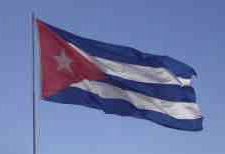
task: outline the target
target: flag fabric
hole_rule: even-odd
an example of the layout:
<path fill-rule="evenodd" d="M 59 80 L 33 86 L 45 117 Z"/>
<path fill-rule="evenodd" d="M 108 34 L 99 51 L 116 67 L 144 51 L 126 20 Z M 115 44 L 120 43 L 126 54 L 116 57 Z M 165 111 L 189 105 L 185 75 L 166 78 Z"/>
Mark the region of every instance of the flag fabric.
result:
<path fill-rule="evenodd" d="M 196 97 L 195 92 L 191 84 L 192 77 L 196 75 L 195 70 L 191 67 L 170 57 L 166 56 L 153 55 L 148 53 L 143 53 L 133 48 L 105 43 L 98 41 L 84 38 L 63 30 L 37 19 L 41 56 L 42 82 L 42 97 L 44 100 L 67 104 L 71 104 L 80 105 L 101 110 L 108 114 L 113 114 L 134 117 L 149 120 L 168 127 L 178 129 L 196 131 L 202 129 L 202 122 L 203 118 L 200 111 L 199 107 L 196 103 Z"/>

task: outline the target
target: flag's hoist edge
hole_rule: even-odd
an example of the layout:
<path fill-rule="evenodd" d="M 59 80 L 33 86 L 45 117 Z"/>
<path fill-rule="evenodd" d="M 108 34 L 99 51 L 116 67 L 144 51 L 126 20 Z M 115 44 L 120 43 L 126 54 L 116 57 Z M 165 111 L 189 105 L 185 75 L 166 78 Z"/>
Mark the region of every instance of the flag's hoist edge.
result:
<path fill-rule="evenodd" d="M 123 91 L 137 92 L 137 94 L 144 95 L 151 98 L 151 102 L 153 102 L 153 107 L 149 110 L 148 105 L 144 104 L 142 97 L 136 98 L 137 101 L 142 101 L 140 102 L 131 102 L 130 99 L 135 99 L 130 96 L 127 96 L 128 92 L 125 92 L 126 96 L 122 96 L 118 93 L 114 94 L 105 92 L 92 89 L 97 88 L 86 82 L 83 87 L 78 84 L 74 84 L 57 94 L 45 99 L 47 100 L 67 104 L 76 104 L 90 107 L 103 110 L 105 113 L 112 114 L 116 114 L 124 116 L 131 116 L 143 119 L 147 119 L 168 127 L 184 130 L 190 130 L 194 131 L 202 129 L 202 121 L 203 119 L 198 108 L 197 104 L 195 104 L 196 99 L 193 88 L 189 85 L 192 77 L 192 76 L 197 74 L 192 67 L 166 56 L 158 56 L 139 52 L 136 49 L 104 43 L 97 41 L 83 38 L 44 23 L 51 31 L 62 38 L 69 44 L 78 49 L 82 49 L 82 52 L 90 56 L 88 58 L 108 60 L 116 63 L 155 68 L 163 68 L 169 70 L 177 79 L 180 83 L 184 83 L 184 86 L 179 85 L 179 82 L 173 81 L 175 82 L 170 84 L 164 83 L 144 82 L 129 80 L 129 75 L 122 78 L 123 75 L 114 74 L 107 72 L 107 79 L 102 81 L 94 81 L 96 82 L 113 85 Z"/>

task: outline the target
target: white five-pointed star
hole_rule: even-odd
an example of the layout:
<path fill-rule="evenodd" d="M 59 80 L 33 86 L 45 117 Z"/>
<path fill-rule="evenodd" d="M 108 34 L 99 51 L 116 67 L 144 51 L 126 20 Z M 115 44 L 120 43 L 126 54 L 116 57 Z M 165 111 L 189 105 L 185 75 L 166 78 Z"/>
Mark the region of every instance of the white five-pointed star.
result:
<path fill-rule="evenodd" d="M 71 73 L 73 73 L 73 72 L 70 65 L 73 61 L 68 57 L 66 55 L 64 50 L 63 49 L 60 53 L 60 55 L 56 56 L 54 56 L 54 59 L 57 61 L 58 65 L 57 70 L 60 71 L 62 70 L 67 71 Z"/>

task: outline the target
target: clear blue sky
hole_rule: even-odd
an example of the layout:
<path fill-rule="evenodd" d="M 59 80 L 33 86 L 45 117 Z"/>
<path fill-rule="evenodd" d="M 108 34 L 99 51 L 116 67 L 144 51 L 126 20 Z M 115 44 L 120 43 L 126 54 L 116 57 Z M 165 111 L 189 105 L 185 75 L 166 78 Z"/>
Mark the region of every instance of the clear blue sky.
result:
<path fill-rule="evenodd" d="M 83 107 L 50 103 L 42 101 L 38 103 L 40 132 L 39 149 L 40 154 L 60 154 L 65 153 L 72 154 L 121 154 L 151 154 L 225 154 L 225 104 L 224 100 L 225 56 L 225 2 L 216 0 L 107 0 L 38 0 L 34 1 L 28 0 L 15 1 L 14 0 L 1 1 L 0 8 L 0 100 L 0 154 L 32 154 L 32 112 L 31 67 L 32 61 L 30 12 L 35 10 L 36 16 L 52 24 L 82 36 L 113 43 L 134 47 L 145 52 L 171 56 L 189 64 L 197 70 L 198 76 L 194 83 L 197 93 L 199 103 L 205 118 L 204 123 L 204 130 L 200 132 L 184 132 L 163 127 L 148 121 L 111 115 L 105 115 L 99 111 Z"/>

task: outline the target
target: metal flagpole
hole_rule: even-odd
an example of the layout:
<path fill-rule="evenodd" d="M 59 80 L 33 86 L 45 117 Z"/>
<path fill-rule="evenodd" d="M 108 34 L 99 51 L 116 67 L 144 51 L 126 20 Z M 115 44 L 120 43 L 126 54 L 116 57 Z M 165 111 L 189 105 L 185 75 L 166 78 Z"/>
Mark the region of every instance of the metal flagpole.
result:
<path fill-rule="evenodd" d="M 36 62 L 35 57 L 35 28 L 34 30 L 35 26 L 35 16 L 33 12 L 32 13 L 32 22 L 31 26 L 32 32 L 32 105 L 33 111 L 32 109 L 33 113 L 33 154 L 37 154 L 37 133 L 36 126 L 37 128 L 36 112 L 36 94 L 35 90 L 36 88 L 35 84 L 36 74 L 35 69 L 36 71 L 35 66 L 36 66 L 35 63 Z"/>

